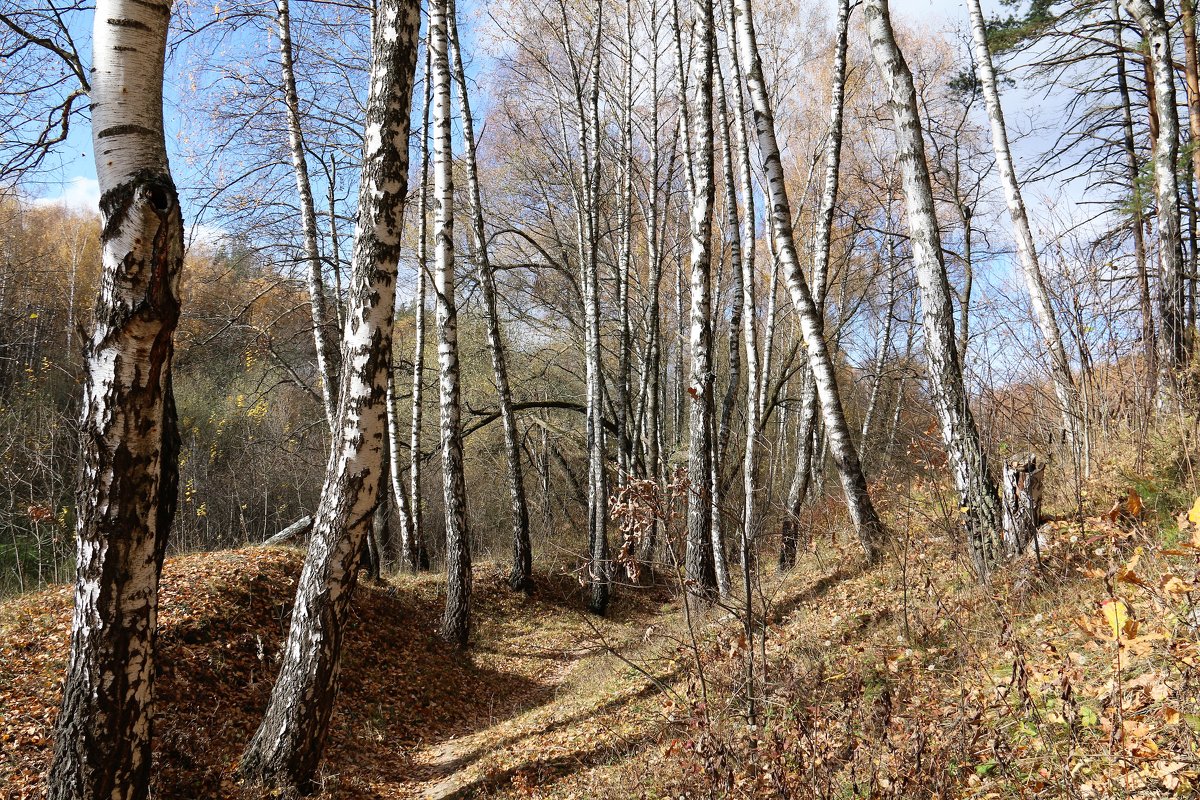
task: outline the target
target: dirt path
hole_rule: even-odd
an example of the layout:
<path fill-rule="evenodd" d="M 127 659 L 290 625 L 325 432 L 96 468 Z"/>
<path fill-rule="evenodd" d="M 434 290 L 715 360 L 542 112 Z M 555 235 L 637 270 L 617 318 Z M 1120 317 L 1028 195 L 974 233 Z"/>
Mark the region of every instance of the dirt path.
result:
<path fill-rule="evenodd" d="M 485 794 L 514 785 L 525 787 L 539 786 L 579 770 L 611 761 L 642 742 L 663 724 L 655 681 L 624 663 L 613 651 L 651 663 L 656 655 L 642 642 L 647 628 L 657 615 L 643 604 L 618 613 L 613 620 L 595 621 L 568 609 L 549 614 L 543 604 L 535 604 L 525 612 L 494 616 L 480 628 L 474 662 L 487 669 L 516 671 L 540 688 L 528 698 L 509 696 L 493 698 L 498 707 L 516 707 L 510 716 L 482 727 L 428 743 L 410 754 L 413 779 L 384 796 L 436 800 L 449 800 Z"/>

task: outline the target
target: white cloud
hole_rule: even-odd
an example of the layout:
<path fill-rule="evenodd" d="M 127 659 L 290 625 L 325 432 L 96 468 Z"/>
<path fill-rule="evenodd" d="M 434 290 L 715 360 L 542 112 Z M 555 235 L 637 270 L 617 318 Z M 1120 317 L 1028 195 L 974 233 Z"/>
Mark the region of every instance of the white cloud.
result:
<path fill-rule="evenodd" d="M 230 235 L 226 229 L 205 223 L 194 223 L 189 225 L 185 218 L 185 225 L 186 231 L 185 236 L 186 246 L 189 248 L 195 245 L 202 245 L 216 248 Z"/>
<path fill-rule="evenodd" d="M 38 205 L 60 205 L 72 210 L 78 211 L 97 212 L 99 207 L 100 193 L 98 183 L 95 179 L 77 176 L 69 180 L 66 184 L 61 186 L 59 194 L 35 199 L 34 203 Z"/>

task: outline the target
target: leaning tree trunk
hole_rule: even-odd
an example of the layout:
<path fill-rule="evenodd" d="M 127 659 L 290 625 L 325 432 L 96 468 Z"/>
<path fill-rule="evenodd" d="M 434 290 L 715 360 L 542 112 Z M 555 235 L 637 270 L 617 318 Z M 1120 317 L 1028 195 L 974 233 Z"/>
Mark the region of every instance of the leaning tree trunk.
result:
<path fill-rule="evenodd" d="M 404 205 L 407 194 L 409 119 L 420 20 L 419 5 L 415 0 L 380 0 L 373 36 L 373 50 L 360 183 L 359 208 L 343 354 L 338 419 L 320 503 L 305 563 L 300 577 L 283 659 L 265 716 L 242 758 L 240 770 L 249 781 L 284 791 L 310 791 L 326 738 L 338 686 L 341 644 L 364 541 L 369 532 L 383 477 L 383 444 L 386 434 L 386 391 L 391 353 L 396 269 L 401 250 Z"/>
<path fill-rule="evenodd" d="M 447 596 L 440 633 L 443 638 L 460 648 L 465 647 L 469 639 L 472 574 L 467 524 L 467 512 L 463 455 L 457 325 L 457 306 L 453 239 L 454 199 L 451 92 L 451 71 L 449 58 L 450 18 L 453 12 L 452 0 L 433 0 L 430 5 L 429 42 L 433 99 L 434 182 L 435 216 L 434 234 L 436 267 L 435 284 L 439 354 L 441 440 L 446 537 Z"/>
<path fill-rule="evenodd" d="M 1000 553 L 1000 514 L 996 486 L 988 473 L 985 455 L 970 408 L 955 338 L 953 307 L 946 272 L 911 72 L 893 36 L 887 0 L 866 0 L 868 35 L 877 65 L 890 92 L 902 182 L 907 204 L 911 246 L 922 297 L 923 321 L 931 392 L 955 484 L 966 516 L 969 549 L 980 578 L 985 579 Z"/>
<path fill-rule="evenodd" d="M 1153 156 L 1158 221 L 1160 274 L 1161 278 L 1159 344 L 1160 385 L 1169 389 L 1176 387 L 1189 359 L 1185 313 L 1185 279 L 1182 253 L 1177 169 L 1179 134 L 1170 33 L 1163 9 L 1147 0 L 1121 0 L 1121 5 L 1137 20 L 1149 47 L 1148 58 L 1153 79 L 1158 134 L 1154 141 Z"/>
<path fill-rule="evenodd" d="M 130 800 L 148 797 L 158 582 L 177 499 L 179 439 L 171 379 L 174 331 L 179 317 L 179 276 L 183 259 L 183 224 L 176 190 L 170 172 L 163 129 L 162 96 L 164 58 L 171 3 L 152 0 L 99 0 L 95 11 L 92 98 L 93 145 L 100 192 L 102 273 L 93 334 L 86 348 L 81 424 L 81 466 L 77 499 L 77 564 L 74 613 L 62 704 L 55 728 L 55 750 L 46 793 L 55 800 Z"/>
<path fill-rule="evenodd" d="M 321 257 L 319 249 L 317 219 L 306 157 L 295 71 L 288 0 L 276 0 L 278 33 L 280 37 L 280 58 L 289 141 L 289 146 L 300 206 L 300 219 L 303 242 L 318 372 L 321 382 L 321 394 L 327 422 L 332 432 L 335 424 L 338 401 L 336 375 L 336 337 L 330 337 Z M 331 226 L 336 227 L 336 220 L 331 218 Z"/>
<path fill-rule="evenodd" d="M 981 84 L 990 121 L 993 148 L 1013 227 L 1017 250 L 1035 315 L 1051 364 L 1051 377 L 1062 415 L 1065 432 L 1069 438 L 1072 452 L 1077 460 L 1079 451 L 1079 400 L 1069 361 L 1041 268 L 1011 154 L 1008 136 L 990 51 L 987 42 L 985 24 L 980 0 L 968 0 L 972 31 L 976 71 Z"/>
<path fill-rule="evenodd" d="M 880 558 L 885 529 L 872 504 L 857 453 L 843 409 L 831 355 L 823 334 L 820 310 L 809 290 L 800 266 L 795 244 L 791 209 L 762 62 L 757 44 L 750 0 L 736 0 L 738 39 L 754 112 L 755 124 L 771 208 L 772 232 L 776 248 L 799 319 L 808 354 L 809 365 L 823 410 L 827 433 L 851 517 L 868 562 Z M 836 195 L 837 157 L 828 162 L 825 196 L 822 200 L 823 218 L 831 223 L 833 199 Z M 836 130 L 831 130 L 831 138 L 840 139 L 842 80 L 835 80 L 834 103 Z M 819 235 L 816 258 L 827 260 L 829 235 L 828 231 Z"/>
<path fill-rule="evenodd" d="M 691 273 L 689 411 L 688 477 L 690 486 L 687 519 L 685 574 L 689 598 L 711 599 L 717 588 L 712 536 L 711 491 L 712 443 L 715 387 L 712 350 L 711 291 L 711 237 L 714 196 L 713 119 L 714 14 L 711 0 L 694 0 L 696 35 L 692 50 L 691 80 L 695 93 L 694 107 L 690 111 L 692 132 L 685 148 L 692 180 L 690 227 L 691 253 Z"/>
<path fill-rule="evenodd" d="M 532 559 L 527 502 L 524 485 L 521 449 L 508 374 L 505 346 L 500 328 L 497 287 L 488 252 L 488 245 L 481 197 L 473 119 L 459 44 L 455 6 L 453 0 L 447 0 L 449 7 L 447 19 L 454 77 L 457 84 L 463 134 L 472 238 L 484 302 L 485 324 L 499 406 L 507 462 L 513 542 L 513 562 L 508 582 L 513 591 L 530 591 L 532 587 Z"/>

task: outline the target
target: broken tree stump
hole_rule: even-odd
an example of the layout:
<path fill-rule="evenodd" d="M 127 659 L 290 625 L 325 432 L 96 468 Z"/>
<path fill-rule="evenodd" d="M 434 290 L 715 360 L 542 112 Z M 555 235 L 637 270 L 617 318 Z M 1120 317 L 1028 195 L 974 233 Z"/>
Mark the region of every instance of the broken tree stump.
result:
<path fill-rule="evenodd" d="M 1043 479 L 1045 467 L 1034 454 L 1029 454 L 1007 462 L 1004 467 L 1002 485 L 1004 545 L 1009 555 L 1014 556 L 1025 552 L 1031 542 L 1036 542 L 1037 530 L 1041 520 L 1041 510 Z"/>

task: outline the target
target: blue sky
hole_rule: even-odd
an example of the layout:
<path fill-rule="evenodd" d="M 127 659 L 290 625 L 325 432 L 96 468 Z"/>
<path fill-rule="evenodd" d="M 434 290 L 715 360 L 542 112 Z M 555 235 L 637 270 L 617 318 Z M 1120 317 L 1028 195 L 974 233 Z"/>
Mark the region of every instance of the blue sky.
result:
<path fill-rule="evenodd" d="M 43 202 L 60 202 L 76 208 L 95 209 L 99 199 L 91 150 L 90 126 L 78 124 L 78 119 L 65 145 L 58 153 L 54 166 L 41 177 L 37 191 Z M 961 0 L 892 0 L 891 7 L 897 17 L 940 29 L 965 28 L 967 17 L 966 4 Z M 169 149 L 176 140 L 182 123 L 178 99 L 183 91 L 174 81 L 180 75 L 168 65 L 165 99 Z M 182 159 L 173 158 L 172 166 L 178 184 L 185 188 L 191 181 Z M 1031 103 L 1019 93 L 1010 91 L 1006 97 L 1006 106 L 1018 112 Z M 999 8 L 998 0 L 984 0 L 985 14 Z M 464 34 L 468 33 L 472 15 L 462 12 Z M 79 41 L 86 43 L 88 36 L 80 36 Z M 91 54 L 84 52 L 85 59 Z"/>

